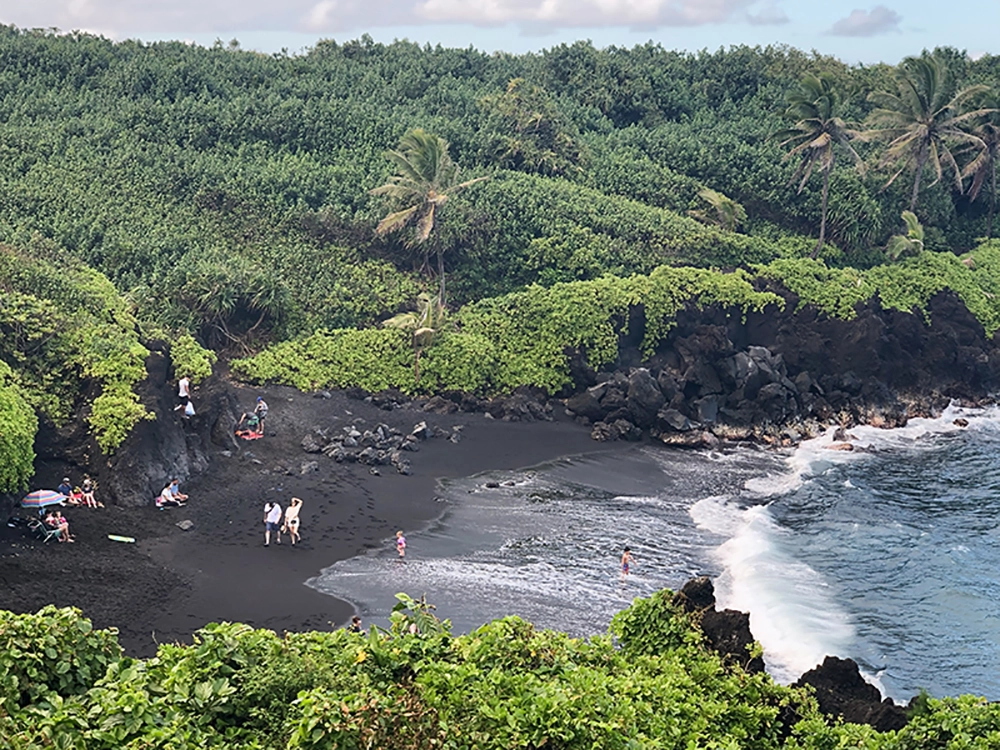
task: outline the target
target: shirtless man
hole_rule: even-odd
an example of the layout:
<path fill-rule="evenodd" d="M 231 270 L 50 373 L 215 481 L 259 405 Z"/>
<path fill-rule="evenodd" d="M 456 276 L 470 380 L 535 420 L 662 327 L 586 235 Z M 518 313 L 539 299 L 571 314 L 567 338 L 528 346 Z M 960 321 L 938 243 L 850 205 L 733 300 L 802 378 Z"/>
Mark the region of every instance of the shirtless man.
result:
<path fill-rule="evenodd" d="M 630 570 L 634 563 L 634 558 L 629 547 L 625 546 L 621 560 L 621 579 L 623 580 L 630 574 Z"/>

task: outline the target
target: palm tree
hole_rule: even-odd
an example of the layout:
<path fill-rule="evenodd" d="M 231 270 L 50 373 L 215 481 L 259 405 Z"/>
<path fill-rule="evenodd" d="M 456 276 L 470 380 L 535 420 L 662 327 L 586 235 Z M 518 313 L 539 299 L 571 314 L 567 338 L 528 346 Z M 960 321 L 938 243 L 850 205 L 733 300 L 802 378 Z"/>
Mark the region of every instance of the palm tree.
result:
<path fill-rule="evenodd" d="M 962 176 L 950 147 L 955 143 L 976 144 L 979 138 L 962 130 L 962 125 L 984 114 L 985 110 L 963 111 L 963 105 L 970 97 L 986 92 L 986 86 L 970 86 L 956 92 L 956 84 L 942 59 L 928 54 L 904 60 L 895 74 L 898 93 L 872 92 L 867 98 L 878 106 L 868 117 L 873 128 L 864 134 L 865 140 L 883 140 L 889 143 L 882 160 L 883 165 L 893 164 L 899 167 L 886 184 L 886 188 L 907 168 L 913 168 L 914 178 L 909 207 L 911 212 L 915 209 L 925 168 L 929 163 L 935 175 L 934 185 L 940 180 L 946 167 L 954 174 L 956 190 L 962 192 Z"/>
<path fill-rule="evenodd" d="M 384 235 L 413 225 L 412 244 L 423 244 L 430 237 L 438 220 L 438 213 L 453 194 L 488 177 L 482 177 L 463 182 L 457 181 L 460 170 L 448 154 L 449 144 L 441 138 L 418 128 L 411 130 L 404 135 L 397 150 L 386 152 L 386 157 L 396 165 L 397 173 L 385 184 L 370 191 L 374 195 L 387 195 L 407 207 L 389 214 L 380 221 L 376 229 L 377 235 Z M 445 299 L 445 280 L 442 245 L 438 242 L 436 248 L 440 286 L 439 298 L 443 306 Z"/>
<path fill-rule="evenodd" d="M 816 257 L 824 244 L 825 238 L 830 178 L 834 167 L 837 145 L 841 148 L 855 164 L 861 164 L 861 159 L 848 142 L 859 134 L 848 127 L 836 114 L 840 101 L 832 76 L 827 73 L 813 74 L 807 73 L 786 97 L 785 117 L 794 123 L 792 127 L 774 133 L 772 137 L 781 141 L 781 146 L 791 148 L 785 158 L 798 157 L 799 163 L 790 182 L 800 178 L 797 192 L 801 193 L 816 166 L 822 171 L 823 180 L 820 235 L 812 257 Z"/>
<path fill-rule="evenodd" d="M 708 208 L 687 210 L 688 215 L 706 224 L 714 224 L 726 231 L 735 231 L 747 218 L 746 211 L 741 204 L 720 192 L 707 188 L 702 188 L 697 195 L 708 204 Z"/>
<path fill-rule="evenodd" d="M 426 293 L 422 293 L 417 296 L 416 303 L 416 310 L 398 314 L 382 323 L 384 327 L 393 328 L 409 331 L 412 336 L 412 345 L 414 352 L 414 365 L 415 383 L 419 384 L 420 374 L 419 366 L 420 358 L 424 350 L 432 344 L 435 337 L 447 324 L 447 311 L 440 297 L 433 297 Z"/>
<path fill-rule="evenodd" d="M 924 248 L 924 228 L 914 213 L 910 211 L 902 211 L 902 218 L 908 231 L 903 235 L 894 235 L 889 241 L 886 247 L 886 251 L 890 258 L 894 261 L 904 256 L 919 254 Z"/>
<path fill-rule="evenodd" d="M 991 237 L 995 212 L 996 192 L 996 165 L 1000 150 L 1000 96 L 996 90 L 989 92 L 980 99 L 978 103 L 989 110 L 976 120 L 970 132 L 980 140 L 975 149 L 975 155 L 962 171 L 962 178 L 971 177 L 972 181 L 968 190 L 969 201 L 975 201 L 985 183 L 989 180 L 990 200 L 988 219 L 987 239 Z"/>

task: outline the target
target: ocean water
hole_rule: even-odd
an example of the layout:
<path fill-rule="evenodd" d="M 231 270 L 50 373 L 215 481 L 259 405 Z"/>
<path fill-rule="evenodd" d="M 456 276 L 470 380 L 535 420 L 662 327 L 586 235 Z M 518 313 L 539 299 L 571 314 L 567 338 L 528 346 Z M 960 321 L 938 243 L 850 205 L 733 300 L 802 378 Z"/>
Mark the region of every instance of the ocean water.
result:
<path fill-rule="evenodd" d="M 515 613 L 539 625 L 582 635 L 606 632 L 611 617 L 635 598 L 703 574 L 714 577 L 719 605 L 750 612 L 752 630 L 763 646 L 769 672 L 788 683 L 830 654 L 856 659 L 867 678 L 885 694 L 903 703 L 922 688 L 937 696 L 971 692 L 1000 700 L 1000 412 L 951 409 L 937 420 L 912 420 L 907 427 L 888 431 L 862 427 L 850 431 L 859 450 L 850 453 L 828 450 L 833 431 L 784 453 L 753 447 L 695 452 L 643 446 L 630 451 L 573 456 L 520 471 L 493 472 L 442 483 L 443 516 L 423 530 L 407 530 L 407 559 L 399 562 L 390 538 L 383 548 L 335 564 L 307 583 L 321 591 L 354 602 L 365 622 L 385 623 L 398 591 L 427 598 L 459 633 L 498 617 Z M 636 558 L 634 573 L 622 581 L 618 559 L 627 544 Z M 970 421 L 965 429 L 952 424 L 960 416 Z"/>

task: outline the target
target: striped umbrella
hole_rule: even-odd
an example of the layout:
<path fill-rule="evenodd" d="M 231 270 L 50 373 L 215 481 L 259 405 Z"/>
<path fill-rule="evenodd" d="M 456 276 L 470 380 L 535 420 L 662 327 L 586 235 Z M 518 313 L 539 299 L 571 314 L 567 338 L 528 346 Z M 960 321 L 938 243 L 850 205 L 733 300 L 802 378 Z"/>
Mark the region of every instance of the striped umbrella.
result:
<path fill-rule="evenodd" d="M 51 490 L 37 490 L 30 493 L 23 498 L 21 502 L 21 506 L 27 508 L 37 508 L 59 504 L 64 502 L 68 499 L 59 492 Z"/>

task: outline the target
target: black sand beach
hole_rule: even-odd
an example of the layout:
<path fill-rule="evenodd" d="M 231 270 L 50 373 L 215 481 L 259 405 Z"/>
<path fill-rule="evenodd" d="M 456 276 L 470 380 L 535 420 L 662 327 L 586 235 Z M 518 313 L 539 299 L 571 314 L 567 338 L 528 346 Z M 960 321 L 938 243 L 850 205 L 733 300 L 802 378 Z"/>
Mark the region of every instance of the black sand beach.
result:
<path fill-rule="evenodd" d="M 240 401 L 251 404 L 256 393 L 263 393 L 271 406 L 266 438 L 241 445 L 242 452 L 217 447 L 206 472 L 181 486 L 192 497 L 186 507 L 158 511 L 152 501 L 143 508 L 66 509 L 77 543 L 43 545 L 20 530 L 4 526 L 0 532 L 0 608 L 29 613 L 49 604 L 78 607 L 100 627 L 118 627 L 122 644 L 130 655 L 151 656 L 159 642 L 189 641 L 192 631 L 210 622 L 237 621 L 279 632 L 324 629 L 345 623 L 353 612 L 350 604 L 314 591 L 303 583 L 323 568 L 373 546 L 388 544 L 397 528 L 412 532 L 442 512 L 436 497 L 437 480 L 490 470 L 525 467 L 557 457 L 596 450 L 588 430 L 562 417 L 553 422 L 514 423 L 491 420 L 479 414 L 434 415 L 408 408 L 386 411 L 336 392 L 322 399 L 284 387 L 253 391 L 233 386 Z M 381 422 L 408 433 L 419 421 L 451 431 L 456 424 L 465 426 L 458 444 L 437 436 L 421 443 L 419 452 L 411 454 L 412 474 L 405 477 L 386 465 L 374 476 L 367 466 L 337 463 L 326 455 L 304 453 L 300 440 L 315 427 L 331 429 L 355 423 L 361 430 Z M 263 545 L 263 504 L 272 498 L 285 507 L 292 496 L 302 497 L 302 544 Z M 40 464 L 32 487 L 56 486 L 66 467 Z M 134 545 L 108 540 L 108 533 L 135 537 Z M 303 462 L 317 461 L 317 469 L 302 474 Z M 195 524 L 186 532 L 175 525 L 186 518 Z"/>

